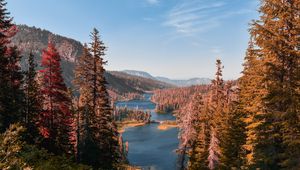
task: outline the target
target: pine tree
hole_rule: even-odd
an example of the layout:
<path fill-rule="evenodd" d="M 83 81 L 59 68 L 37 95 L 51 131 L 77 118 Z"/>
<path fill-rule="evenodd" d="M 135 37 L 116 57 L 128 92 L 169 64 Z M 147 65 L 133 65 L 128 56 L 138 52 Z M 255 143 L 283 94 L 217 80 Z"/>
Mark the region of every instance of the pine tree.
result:
<path fill-rule="evenodd" d="M 83 123 L 83 132 L 81 142 L 81 158 L 82 162 L 93 166 L 97 168 L 111 169 L 119 161 L 120 155 L 118 147 L 118 135 L 115 124 L 113 120 L 112 110 L 110 106 L 109 97 L 106 88 L 106 81 L 104 75 L 105 70 L 103 66 L 107 63 L 103 60 L 104 52 L 106 48 L 100 39 L 98 30 L 94 29 L 91 35 L 92 42 L 89 49 L 85 44 L 84 54 L 80 58 L 77 64 L 75 72 L 75 83 L 79 90 L 80 94 L 80 107 Z"/>
<path fill-rule="evenodd" d="M 12 22 L 12 18 L 9 17 L 9 14 L 5 8 L 6 4 L 4 0 L 0 0 L 0 61 L 0 132 L 3 132 L 12 123 L 20 121 L 22 109 L 21 107 L 22 105 L 23 96 L 21 88 L 22 78 L 22 74 L 19 63 L 21 58 L 16 47 L 8 47 L 10 40 L 16 33 L 16 26 Z"/>
<path fill-rule="evenodd" d="M 227 115 L 229 102 L 229 98 L 230 94 L 227 95 L 226 92 L 224 82 L 222 78 L 222 64 L 220 60 L 216 61 L 217 68 L 216 77 L 213 81 L 208 94 L 206 94 L 203 98 L 201 94 L 196 94 L 191 101 L 188 108 L 185 108 L 185 116 L 184 116 L 178 120 L 182 119 L 180 126 L 181 132 L 187 132 L 182 134 L 181 135 L 181 142 L 187 146 L 189 151 L 188 154 L 189 158 L 188 169 L 218 169 L 222 168 L 222 164 L 221 160 L 225 157 L 222 153 L 222 140 L 225 133 L 225 123 Z"/>
<path fill-rule="evenodd" d="M 71 124 L 70 141 L 71 145 L 72 143 L 75 158 L 78 163 L 79 161 L 79 147 L 80 129 L 80 113 L 78 109 L 78 99 L 74 96 L 75 92 L 70 88 L 68 88 L 67 91 L 67 95 L 71 102 L 70 108 L 71 116 Z"/>
<path fill-rule="evenodd" d="M 36 66 L 34 59 L 34 55 L 30 52 L 28 59 L 28 69 L 25 73 L 24 86 L 25 99 L 24 106 L 24 113 L 23 120 L 25 127 L 27 131 L 27 135 L 26 139 L 27 143 L 31 144 L 36 143 L 37 138 L 39 135 L 38 129 L 36 124 L 38 120 L 38 116 L 42 109 L 42 96 L 40 93 L 40 88 L 36 80 L 37 77 Z"/>
<path fill-rule="evenodd" d="M 208 159 L 209 165 L 207 166 L 211 169 L 218 169 L 220 165 L 220 162 L 219 162 L 221 154 L 220 141 L 220 137 L 222 133 L 223 128 L 222 130 L 223 125 L 222 122 L 225 114 L 225 110 L 224 109 L 226 106 L 226 97 L 224 93 L 224 82 L 222 78 L 222 65 L 221 60 L 217 59 L 216 62 L 217 70 L 215 79 L 212 82 L 208 102 L 209 107 L 208 110 L 210 118 L 210 124 L 209 122 L 210 130 L 210 139 L 209 152 Z"/>
<path fill-rule="evenodd" d="M 210 142 L 209 147 L 208 166 L 210 170 L 218 169 L 220 163 L 219 162 L 219 158 L 221 153 L 219 145 L 220 145 L 220 142 L 217 136 L 217 132 L 215 128 L 213 126 L 211 129 Z"/>
<path fill-rule="evenodd" d="M 245 133 L 246 129 L 246 125 L 244 121 L 245 117 L 242 111 L 238 98 L 239 89 L 234 86 L 232 86 L 232 82 L 227 82 L 225 87 L 227 104 L 226 103 L 225 112 L 222 122 L 222 133 L 220 137 L 221 156 L 220 159 L 220 169 L 238 169 L 242 168 L 244 164 L 245 150 L 243 147 L 246 142 L 246 135 Z"/>
<path fill-rule="evenodd" d="M 244 70 L 243 83 L 241 87 L 242 96 L 241 100 L 248 115 L 250 122 L 248 126 L 247 138 L 248 149 L 252 152 L 248 155 L 248 159 L 254 168 L 267 169 L 297 169 L 300 164 L 299 160 L 300 156 L 299 113 L 299 80 L 300 76 L 299 71 L 299 28 L 300 24 L 299 19 L 299 10 L 300 2 L 295 0 L 264 0 L 260 9 L 261 16 L 260 20 L 254 21 L 250 32 L 253 38 L 254 47 L 256 52 L 252 58 L 248 57 L 246 61 L 247 64 Z M 247 79 L 251 80 L 251 76 L 257 79 L 254 83 L 247 85 Z M 246 100 L 248 100 L 250 104 L 246 104 Z"/>
<path fill-rule="evenodd" d="M 266 93 L 262 84 L 263 76 L 263 67 L 262 57 L 258 50 L 254 48 L 253 38 L 251 38 L 249 44 L 246 55 L 244 64 L 243 76 L 239 80 L 239 85 L 240 89 L 239 96 L 239 103 L 241 111 L 245 118 L 244 121 L 246 125 L 246 142 L 244 146 L 246 152 L 245 163 L 245 167 L 252 167 L 255 163 L 254 156 L 254 152 L 256 145 L 258 141 L 257 134 L 257 129 L 263 121 L 258 120 L 256 116 L 262 114 L 262 99 Z"/>
<path fill-rule="evenodd" d="M 43 109 L 39 117 L 39 128 L 40 132 L 44 138 L 43 144 L 45 148 L 51 152 L 59 154 L 72 152 L 72 147 L 71 143 L 72 135 L 71 129 L 72 123 L 72 117 L 70 109 L 71 102 L 68 96 L 67 88 L 65 84 L 63 79 L 62 74 L 60 63 L 61 58 L 57 51 L 52 43 L 49 43 L 47 49 L 43 50 L 42 60 L 42 64 L 43 70 L 40 71 L 42 78 L 41 88 L 41 92 L 43 95 Z"/>
<path fill-rule="evenodd" d="M 177 165 L 177 169 L 183 170 L 184 168 L 185 170 L 186 158 L 185 160 L 187 151 L 190 146 L 190 145 L 193 138 L 194 140 L 195 130 L 193 126 L 193 117 L 194 112 L 193 111 L 193 104 L 194 103 L 190 102 L 180 111 L 186 113 L 181 117 L 178 116 L 178 119 L 177 119 L 179 127 L 180 127 L 180 131 L 179 135 L 180 143 L 178 151 L 179 153 Z"/>
<path fill-rule="evenodd" d="M 92 119 L 91 114 L 90 114 L 92 110 L 90 106 L 90 102 L 92 91 L 91 81 L 93 76 L 90 71 L 92 67 L 92 63 L 93 59 L 86 44 L 85 43 L 83 54 L 79 59 L 76 64 L 75 71 L 75 76 L 74 83 L 78 88 L 80 95 L 78 100 L 77 117 L 77 138 L 78 142 L 77 159 L 79 162 L 83 162 L 86 164 L 93 165 L 97 164 L 97 160 L 95 160 L 98 153 L 97 147 L 95 145 L 92 140 L 92 136 L 90 128 L 90 119 Z"/>
<path fill-rule="evenodd" d="M 210 115 L 208 115 L 207 104 L 205 97 L 202 97 L 202 94 L 196 94 L 191 101 L 193 104 L 192 111 L 193 115 L 191 121 L 194 134 L 191 141 L 189 154 L 189 158 L 188 169 L 193 170 L 199 170 L 199 169 L 203 170 L 208 169 L 208 159 L 207 159 L 209 154 L 210 132 L 209 122 L 210 120 Z"/>

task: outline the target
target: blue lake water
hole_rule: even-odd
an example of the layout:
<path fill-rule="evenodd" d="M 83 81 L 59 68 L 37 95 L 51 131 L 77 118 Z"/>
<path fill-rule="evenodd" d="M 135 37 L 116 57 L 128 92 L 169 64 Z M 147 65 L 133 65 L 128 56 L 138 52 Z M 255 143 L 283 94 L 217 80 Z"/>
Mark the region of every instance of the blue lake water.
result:
<path fill-rule="evenodd" d="M 144 125 L 143 126 L 128 128 L 126 130 L 123 134 L 123 140 L 129 142 L 129 148 L 128 157 L 130 164 L 147 168 L 151 167 L 156 170 L 171 170 L 175 169 L 176 162 L 177 156 L 175 152 L 178 146 L 178 128 L 172 128 L 166 131 L 162 131 L 157 129 L 158 123 Z M 146 93 L 145 100 L 134 100 L 123 102 L 117 102 L 116 105 L 118 107 L 126 107 L 129 109 L 140 109 L 147 110 L 151 112 L 151 120 L 175 120 L 175 117 L 171 113 L 167 114 L 159 114 L 154 111 L 156 105 L 150 101 L 151 95 Z"/>

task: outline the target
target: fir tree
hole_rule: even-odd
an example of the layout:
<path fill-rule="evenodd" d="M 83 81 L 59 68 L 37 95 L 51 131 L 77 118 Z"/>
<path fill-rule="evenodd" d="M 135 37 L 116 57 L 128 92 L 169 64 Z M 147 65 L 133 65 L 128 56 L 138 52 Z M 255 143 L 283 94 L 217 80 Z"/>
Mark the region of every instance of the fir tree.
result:
<path fill-rule="evenodd" d="M 244 64 L 243 76 L 239 80 L 240 91 L 239 94 L 239 103 L 241 111 L 245 118 L 244 121 L 246 125 L 246 142 L 243 148 L 246 150 L 245 165 L 247 167 L 251 167 L 254 163 L 254 150 L 257 143 L 257 136 L 256 129 L 262 122 L 257 119 L 257 115 L 260 114 L 263 107 L 261 102 L 264 95 L 265 95 L 265 91 L 262 84 L 263 75 L 262 58 L 258 50 L 254 48 L 253 41 L 251 37 L 249 44 L 246 55 Z"/>
<path fill-rule="evenodd" d="M 38 120 L 38 116 L 42 109 L 42 96 L 40 93 L 40 88 L 36 80 L 37 77 L 36 66 L 34 59 L 34 55 L 30 52 L 28 59 L 28 69 L 25 73 L 24 88 L 25 97 L 24 108 L 24 116 L 23 121 L 26 129 L 28 133 L 26 133 L 27 135 L 27 140 L 26 138 L 27 143 L 35 143 L 39 134 L 36 124 Z"/>
<path fill-rule="evenodd" d="M 92 42 L 90 44 L 90 49 L 85 45 L 84 53 L 80 58 L 77 64 L 75 72 L 75 81 L 80 93 L 80 109 L 82 113 L 83 126 L 83 131 L 81 145 L 81 158 L 82 162 L 93 166 L 99 168 L 109 169 L 114 168 L 114 164 L 118 162 L 120 157 L 118 146 L 118 135 L 115 124 L 113 120 L 112 110 L 110 106 L 109 97 L 106 88 L 106 81 L 104 75 L 105 70 L 103 66 L 107 63 L 103 60 L 104 52 L 106 48 L 100 39 L 98 30 L 94 29 L 91 35 Z"/>
<path fill-rule="evenodd" d="M 227 82 L 225 87 L 227 103 L 225 109 L 225 114 L 222 121 L 222 133 L 220 139 L 220 145 L 222 154 L 220 158 L 220 163 L 221 169 L 241 169 L 244 164 L 245 151 L 243 147 L 246 141 L 246 136 L 245 132 L 246 125 L 244 121 L 245 116 L 241 110 L 241 106 L 239 102 L 238 97 L 239 90 L 233 86 L 231 82 Z"/>
<path fill-rule="evenodd" d="M 16 26 L 12 22 L 12 18 L 9 17 L 9 14 L 5 8 L 6 4 L 4 0 L 0 0 L 0 61 L 0 132 L 3 132 L 12 123 L 20 121 L 22 110 L 22 104 L 23 96 L 21 88 L 22 74 L 19 63 L 21 58 L 16 47 L 8 47 L 10 40 L 16 33 Z"/>
<path fill-rule="evenodd" d="M 70 137 L 70 141 L 73 147 L 74 155 L 76 159 L 77 162 L 79 162 L 79 147 L 80 129 L 80 113 L 78 109 L 78 100 L 74 95 L 74 91 L 70 88 L 68 88 L 67 91 L 67 95 L 71 102 L 70 109 L 72 119 Z"/>
<path fill-rule="evenodd" d="M 300 151 L 299 118 L 299 90 L 298 90 L 300 74 L 299 73 L 299 8 L 300 2 L 295 0 L 264 0 L 260 9 L 261 16 L 259 20 L 253 22 L 250 33 L 253 37 L 253 41 L 258 55 L 258 59 L 257 70 L 249 74 L 244 76 L 244 78 L 257 75 L 261 77 L 259 81 L 252 87 L 246 85 L 246 88 L 253 91 L 258 90 L 259 94 L 255 101 L 257 103 L 251 102 L 252 108 L 257 107 L 248 113 L 252 118 L 250 126 L 248 126 L 248 138 L 247 143 L 251 143 L 252 156 L 252 162 L 254 168 L 267 169 L 297 169 L 299 166 Z M 247 71 L 252 69 L 244 68 Z M 259 69 L 258 65 L 263 69 Z"/>
<path fill-rule="evenodd" d="M 180 143 L 178 151 L 179 153 L 177 165 L 177 168 L 181 170 L 185 169 L 186 159 L 186 154 L 189 147 L 191 143 L 191 141 L 194 137 L 195 133 L 195 129 L 193 127 L 193 120 L 192 120 L 194 112 L 192 111 L 193 104 L 194 103 L 190 102 L 183 108 L 181 112 L 185 112 L 185 113 L 182 117 L 178 117 L 178 124 L 180 128 L 179 139 L 180 139 Z"/>
<path fill-rule="evenodd" d="M 222 122 L 225 114 L 225 110 L 224 109 L 226 106 L 226 97 L 224 93 L 224 82 L 222 78 L 222 65 L 221 60 L 218 59 L 216 62 L 217 70 L 215 79 L 212 81 L 212 85 L 210 91 L 208 105 L 208 110 L 210 118 L 210 124 L 209 122 L 210 130 L 210 139 L 209 152 L 208 159 L 209 163 L 208 167 L 211 169 L 218 169 L 220 165 L 220 162 L 219 162 L 221 154 L 220 141 L 220 137 L 222 133 L 223 128 L 222 130 L 223 125 Z"/>
<path fill-rule="evenodd" d="M 191 102 L 193 103 L 192 111 L 193 115 L 191 121 L 194 134 L 191 141 L 189 154 L 189 158 L 188 169 L 195 170 L 199 170 L 199 169 L 203 170 L 208 169 L 208 159 L 207 159 L 209 154 L 210 132 L 209 122 L 210 120 L 210 115 L 208 115 L 206 98 L 201 96 L 203 95 L 201 94 L 196 94 Z"/>
<path fill-rule="evenodd" d="M 42 78 L 41 88 L 41 92 L 43 95 L 43 109 L 39 117 L 39 128 L 40 132 L 44 138 L 43 144 L 45 148 L 51 152 L 59 154 L 72 152 L 71 139 L 73 138 L 71 131 L 72 121 L 72 117 L 70 109 L 71 103 L 70 99 L 67 93 L 67 88 L 65 84 L 63 79 L 62 74 L 60 63 L 61 58 L 57 51 L 52 43 L 49 43 L 47 49 L 43 50 L 42 60 L 42 64 L 43 70 L 40 71 Z"/>
<path fill-rule="evenodd" d="M 220 163 L 219 162 L 219 158 L 221 153 L 219 145 L 220 144 L 219 140 L 217 136 L 217 132 L 215 128 L 213 126 L 211 129 L 210 142 L 209 147 L 208 166 L 210 170 L 218 169 Z"/>

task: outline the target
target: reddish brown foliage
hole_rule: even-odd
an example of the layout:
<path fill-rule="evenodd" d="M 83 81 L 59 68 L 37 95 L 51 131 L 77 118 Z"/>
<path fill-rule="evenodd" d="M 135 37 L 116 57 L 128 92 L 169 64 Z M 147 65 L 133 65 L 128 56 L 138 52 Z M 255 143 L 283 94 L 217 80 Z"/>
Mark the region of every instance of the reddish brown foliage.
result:
<path fill-rule="evenodd" d="M 175 88 L 162 90 L 158 90 L 154 91 L 154 94 L 151 100 L 157 104 L 157 106 L 156 110 L 159 112 L 169 112 L 175 110 L 177 110 L 184 106 L 191 100 L 191 96 L 192 96 L 197 92 L 203 93 L 203 94 L 208 92 L 209 86 L 210 85 L 199 85 L 195 86 L 178 88 Z"/>
<path fill-rule="evenodd" d="M 69 151 L 70 141 L 72 137 L 71 132 L 72 117 L 70 109 L 71 101 L 67 93 L 67 88 L 65 84 L 63 79 L 62 74 L 60 63 L 61 58 L 54 46 L 54 45 L 50 43 L 47 49 L 43 51 L 42 60 L 42 65 L 44 69 L 40 71 L 42 75 L 41 90 L 44 99 L 43 104 L 43 109 L 39 117 L 39 128 L 41 133 L 46 140 L 46 144 L 49 150 L 55 152 L 62 150 Z"/>

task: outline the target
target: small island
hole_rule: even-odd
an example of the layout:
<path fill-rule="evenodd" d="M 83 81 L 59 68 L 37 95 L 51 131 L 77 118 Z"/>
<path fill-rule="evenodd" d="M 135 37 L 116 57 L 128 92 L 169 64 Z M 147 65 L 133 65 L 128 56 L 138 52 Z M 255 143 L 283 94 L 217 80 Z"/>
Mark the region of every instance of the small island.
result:
<path fill-rule="evenodd" d="M 162 130 L 163 131 L 168 130 L 172 128 L 177 128 L 178 126 L 176 121 L 166 120 L 168 121 L 164 121 L 160 122 L 160 123 L 157 128 L 158 130 Z"/>
<path fill-rule="evenodd" d="M 126 128 L 140 126 L 150 123 L 150 120 L 151 116 L 150 112 L 145 111 L 136 109 L 136 110 L 127 109 L 126 107 L 124 108 L 120 108 L 116 109 L 115 114 L 115 116 L 119 134 L 124 132 Z"/>

